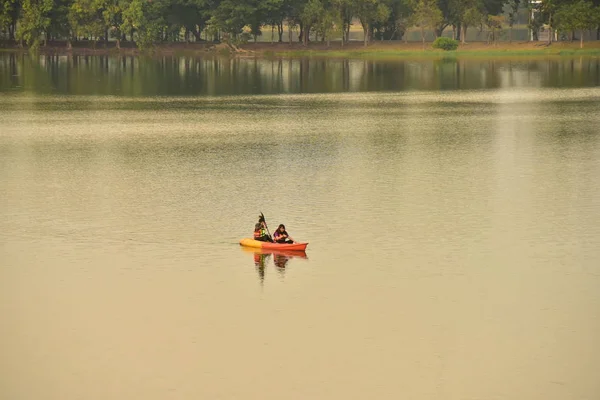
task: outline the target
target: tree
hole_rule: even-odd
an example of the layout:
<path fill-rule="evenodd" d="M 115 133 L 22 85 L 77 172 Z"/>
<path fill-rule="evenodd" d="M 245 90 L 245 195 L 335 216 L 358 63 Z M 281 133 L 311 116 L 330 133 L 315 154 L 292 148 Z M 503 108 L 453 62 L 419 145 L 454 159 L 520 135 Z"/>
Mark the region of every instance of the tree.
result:
<path fill-rule="evenodd" d="M 432 29 L 436 33 L 436 37 L 438 36 L 435 28 L 441 24 L 444 18 L 441 11 L 434 0 L 419 0 L 415 7 L 414 18 L 415 25 L 420 27 L 423 46 L 425 50 L 425 29 Z"/>
<path fill-rule="evenodd" d="M 595 7 L 596 31 L 596 40 L 600 40 L 600 0 L 593 0 L 593 3 Z"/>
<path fill-rule="evenodd" d="M 277 27 L 278 35 L 278 42 L 282 42 L 283 32 L 283 23 L 286 15 L 285 11 L 286 7 L 286 3 L 282 0 L 264 0 L 259 3 L 259 7 L 262 15 L 264 15 L 265 22 L 272 26 L 272 34 L 275 26 Z"/>
<path fill-rule="evenodd" d="M 17 22 L 21 8 L 21 1 L 15 0 L 0 0 L 0 30 L 8 30 L 8 35 L 10 40 L 14 40 Z"/>
<path fill-rule="evenodd" d="M 302 42 L 304 46 L 308 46 L 310 31 L 313 25 L 318 22 L 320 17 L 324 11 L 322 3 L 318 0 L 309 0 L 306 4 L 301 12 L 300 17 L 303 29 L 302 34 Z"/>
<path fill-rule="evenodd" d="M 540 7 L 541 13 L 545 21 L 547 21 L 549 29 L 548 40 L 549 45 L 552 41 L 552 32 L 554 27 L 553 23 L 554 23 L 553 17 L 561 0 L 542 0 Z"/>
<path fill-rule="evenodd" d="M 467 30 L 469 26 L 473 26 L 481 24 L 485 20 L 485 16 L 483 11 L 481 7 L 481 3 L 476 0 L 471 2 L 472 4 L 465 10 L 462 16 L 461 23 L 463 31 L 462 35 L 462 42 L 465 43 L 466 39 Z"/>
<path fill-rule="evenodd" d="M 166 22 L 164 17 L 165 3 L 155 0 L 145 1 L 147 0 L 132 0 L 124 10 L 123 8 L 122 16 L 123 22 L 120 27 L 121 31 L 126 34 L 130 34 L 133 38 L 134 31 L 136 35 L 135 40 L 138 47 L 143 50 L 150 48 L 158 41 L 161 40 L 162 34 L 166 26 Z"/>
<path fill-rule="evenodd" d="M 353 0 L 330 0 L 329 5 L 334 9 L 336 14 L 339 18 L 339 27 L 337 27 L 340 32 L 342 37 L 341 42 L 342 48 L 349 40 L 349 30 L 351 23 L 353 15 Z"/>
<path fill-rule="evenodd" d="M 98 37 L 102 36 L 105 29 L 104 21 L 101 10 L 95 0 L 75 0 L 69 9 L 68 16 L 68 20 L 73 31 L 76 37 L 82 36 L 92 40 L 95 47 L 95 43 Z"/>
<path fill-rule="evenodd" d="M 592 3 L 585 0 L 580 0 L 575 3 L 563 5 L 557 10 L 556 15 L 557 27 L 570 31 L 580 30 L 580 48 L 583 48 L 583 42 L 584 30 L 592 29 L 594 27 L 598 24 L 597 15 Z"/>
<path fill-rule="evenodd" d="M 216 8 L 213 12 L 213 17 L 212 22 L 216 27 L 236 39 L 240 33 L 242 33 L 244 26 L 250 22 L 256 11 L 256 6 L 250 0 L 223 0 Z"/>
<path fill-rule="evenodd" d="M 496 15 L 488 15 L 487 17 L 486 24 L 488 28 L 489 32 L 488 37 L 488 44 L 490 41 L 494 44 L 496 44 L 499 36 L 499 33 L 505 20 L 503 15 L 494 16 Z"/>
<path fill-rule="evenodd" d="M 498 15 L 502 13 L 503 11 L 504 4 L 507 3 L 507 0 L 483 0 L 483 5 L 487 14 L 492 15 Z"/>
<path fill-rule="evenodd" d="M 412 3 L 410 0 L 388 0 L 387 5 L 390 11 L 388 18 L 384 21 L 378 21 L 373 24 L 374 29 L 377 29 L 377 33 L 376 38 L 382 40 L 386 39 L 390 40 L 397 39 L 402 39 L 407 28 L 408 27 L 409 19 L 413 12 L 411 7 Z"/>
<path fill-rule="evenodd" d="M 120 50 L 120 46 L 122 37 L 121 25 L 123 24 L 123 10 L 128 5 L 125 0 L 101 0 L 103 9 L 102 14 L 103 19 L 105 28 L 111 30 L 113 35 L 116 40 L 116 48 Z"/>
<path fill-rule="evenodd" d="M 466 43 L 466 36 L 468 27 L 481 24 L 485 19 L 485 9 L 482 0 L 453 0 L 451 4 L 453 12 L 452 13 L 454 21 L 462 31 L 460 35 L 462 43 Z"/>
<path fill-rule="evenodd" d="M 49 16 L 54 4 L 53 0 L 23 0 L 22 5 L 22 9 L 18 23 L 16 35 L 19 40 L 25 41 L 30 48 L 35 51 L 39 47 L 42 36 L 50 25 L 51 21 Z"/>
<path fill-rule="evenodd" d="M 54 0 L 54 4 L 48 15 L 50 19 L 50 24 L 46 31 L 46 36 L 48 40 L 60 38 L 71 38 L 71 27 L 68 18 L 70 8 L 74 0 Z"/>
<path fill-rule="evenodd" d="M 514 24 L 515 23 L 517 19 L 520 2 L 520 0 L 507 0 L 507 4 L 509 8 L 508 13 L 508 21 L 510 29 L 509 32 L 509 42 L 512 42 L 512 32 Z"/>
<path fill-rule="evenodd" d="M 439 21 L 435 28 L 435 32 L 434 33 L 436 37 L 441 36 L 444 30 L 450 25 L 454 22 L 454 13 L 453 11 L 452 0 L 436 0 L 437 7 L 441 13 L 442 17 Z"/>
<path fill-rule="evenodd" d="M 377 0 L 355 0 L 355 16 L 358 17 L 363 28 L 364 36 L 364 46 L 368 46 L 370 32 L 373 24 L 379 22 L 383 22 L 389 18 L 390 11 L 386 4 Z"/>

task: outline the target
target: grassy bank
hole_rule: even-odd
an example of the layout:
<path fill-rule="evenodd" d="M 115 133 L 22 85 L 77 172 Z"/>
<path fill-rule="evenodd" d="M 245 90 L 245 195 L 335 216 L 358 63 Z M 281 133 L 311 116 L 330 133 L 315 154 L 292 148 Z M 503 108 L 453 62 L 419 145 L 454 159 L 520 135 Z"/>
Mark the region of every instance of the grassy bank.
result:
<path fill-rule="evenodd" d="M 250 43 L 233 48 L 224 44 L 216 45 L 207 42 L 195 43 L 179 43 L 159 44 L 148 50 L 142 51 L 129 41 L 118 50 L 113 42 L 98 43 L 94 46 L 80 41 L 69 50 L 64 42 L 53 42 L 39 48 L 39 54 L 78 55 L 122 55 L 129 56 L 149 53 L 158 56 L 173 55 L 177 56 L 222 55 L 241 57 L 314 57 L 368 59 L 427 58 L 449 58 L 480 57 L 487 58 L 510 57 L 587 56 L 600 56 L 600 41 L 585 42 L 583 50 L 579 48 L 579 42 L 558 42 L 550 44 L 535 42 L 502 42 L 495 44 L 487 44 L 483 42 L 462 43 L 456 51 L 445 51 L 431 48 L 431 43 L 409 42 L 371 42 L 366 48 L 362 42 L 352 42 L 342 45 L 340 41 L 328 44 L 321 42 L 312 42 L 307 46 L 297 43 L 270 43 L 266 42 Z M 27 48 L 22 48 L 13 43 L 0 43 L 0 51 L 18 51 L 27 52 Z"/>
<path fill-rule="evenodd" d="M 420 43 L 375 42 L 366 47 L 358 43 L 351 43 L 342 47 L 340 43 L 336 43 L 329 46 L 319 43 L 306 47 L 299 45 L 291 45 L 282 46 L 278 44 L 249 44 L 243 47 L 255 54 L 261 54 L 266 56 L 287 57 L 321 57 L 344 58 L 383 58 L 424 57 L 428 58 L 453 57 L 509 57 L 564 56 L 576 56 L 580 55 L 593 56 L 600 56 L 600 41 L 586 42 L 584 48 L 580 50 L 578 42 L 560 42 L 549 45 L 536 42 L 520 42 L 489 44 L 479 42 L 462 44 L 456 51 L 445 51 L 431 48 L 431 43 L 426 43 L 425 47 Z"/>

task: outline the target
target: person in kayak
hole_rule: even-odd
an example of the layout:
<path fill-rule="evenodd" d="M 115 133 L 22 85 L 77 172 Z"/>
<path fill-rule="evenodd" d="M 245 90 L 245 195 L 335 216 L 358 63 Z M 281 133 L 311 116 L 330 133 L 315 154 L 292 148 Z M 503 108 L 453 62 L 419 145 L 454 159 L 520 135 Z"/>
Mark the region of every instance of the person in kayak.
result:
<path fill-rule="evenodd" d="M 273 238 L 274 242 L 279 243 L 284 243 L 291 244 L 296 242 L 290 237 L 285 228 L 284 224 L 280 224 L 275 232 L 274 231 Z"/>
<path fill-rule="evenodd" d="M 253 236 L 254 240 L 266 242 L 273 242 L 273 240 L 267 233 L 264 221 L 256 224 L 255 225 L 254 233 Z"/>

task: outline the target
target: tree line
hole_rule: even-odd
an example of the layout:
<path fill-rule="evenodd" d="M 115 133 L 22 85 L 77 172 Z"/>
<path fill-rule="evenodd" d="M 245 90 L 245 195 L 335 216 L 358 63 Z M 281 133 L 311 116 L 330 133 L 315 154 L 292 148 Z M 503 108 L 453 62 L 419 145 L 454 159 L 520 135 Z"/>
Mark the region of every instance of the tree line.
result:
<path fill-rule="evenodd" d="M 491 33 L 509 27 L 509 39 L 519 12 L 528 14 L 528 27 L 535 32 L 542 26 L 568 33 L 572 39 L 577 31 L 595 30 L 596 38 L 600 40 L 600 0 L 278 0 L 0 0 L 0 30 L 8 40 L 15 40 L 34 48 L 44 44 L 49 40 L 66 40 L 70 44 L 74 41 L 85 39 L 94 41 L 114 39 L 118 49 L 123 41 L 132 41 L 142 49 L 161 42 L 223 40 L 237 42 L 259 37 L 267 28 L 279 42 L 283 42 L 284 32 L 288 30 L 288 40 L 292 40 L 292 32 L 297 32 L 298 40 L 306 45 L 312 37 L 328 42 L 333 38 L 341 38 L 342 46 L 348 42 L 353 21 L 358 21 L 362 27 L 365 47 L 372 40 L 400 40 L 409 28 L 414 27 L 420 30 L 423 42 L 428 31 L 439 37 L 446 28 L 452 28 L 454 38 L 464 42 L 468 28 L 486 27 Z"/>

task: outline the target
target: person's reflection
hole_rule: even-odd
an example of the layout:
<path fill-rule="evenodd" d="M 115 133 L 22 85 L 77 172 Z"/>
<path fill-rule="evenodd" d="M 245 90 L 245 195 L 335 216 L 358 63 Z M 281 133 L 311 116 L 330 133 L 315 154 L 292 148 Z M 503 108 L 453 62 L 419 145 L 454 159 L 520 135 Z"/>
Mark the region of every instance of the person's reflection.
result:
<path fill-rule="evenodd" d="M 255 267 L 259 276 L 260 283 L 262 284 L 264 283 L 265 273 L 265 268 L 267 259 L 270 257 L 270 254 L 266 254 L 254 253 L 254 261 Z"/>
<path fill-rule="evenodd" d="M 258 274 L 261 285 L 263 285 L 265 279 L 266 271 L 271 255 L 273 256 L 273 265 L 282 278 L 285 274 L 285 273 L 289 260 L 295 258 L 304 259 L 308 258 L 304 251 L 286 251 L 268 250 L 244 247 L 243 246 L 241 251 L 252 254 L 255 268 Z"/>
<path fill-rule="evenodd" d="M 285 273 L 285 268 L 290 258 L 288 256 L 280 254 L 274 254 L 274 259 L 273 257 L 274 264 L 278 272 L 280 273 L 281 277 L 283 277 Z"/>

